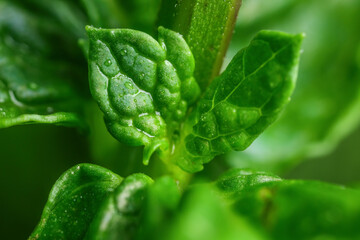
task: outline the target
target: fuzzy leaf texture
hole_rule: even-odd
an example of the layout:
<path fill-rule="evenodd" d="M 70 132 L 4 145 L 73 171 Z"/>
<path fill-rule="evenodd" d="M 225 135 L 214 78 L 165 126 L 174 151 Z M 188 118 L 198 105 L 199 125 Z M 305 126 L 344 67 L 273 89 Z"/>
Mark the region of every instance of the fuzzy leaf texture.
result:
<path fill-rule="evenodd" d="M 276 120 L 280 112 L 289 101 L 295 86 L 301 46 L 303 35 L 294 35 L 273 31 L 262 31 L 257 34 L 248 47 L 241 50 L 233 59 L 225 71 L 213 81 L 198 104 L 197 109 L 187 123 L 190 133 L 185 137 L 183 146 L 178 149 L 174 157 L 180 167 L 186 171 L 193 172 L 202 170 L 203 164 L 209 162 L 216 156 L 227 152 L 244 150 L 272 123 Z"/>
<path fill-rule="evenodd" d="M 188 107 L 199 97 L 200 89 L 193 76 L 195 63 L 192 53 L 181 35 L 161 27 L 158 30 L 159 40 L 157 41 L 145 33 L 128 29 L 98 29 L 91 27 L 87 27 L 90 42 L 89 51 L 89 77 L 91 93 L 103 112 L 106 124 L 109 131 L 117 140 L 132 146 L 138 146 L 145 145 L 143 161 L 147 164 L 153 152 L 158 149 L 162 152 L 167 151 L 172 142 L 176 138 L 180 123 L 184 120 Z"/>

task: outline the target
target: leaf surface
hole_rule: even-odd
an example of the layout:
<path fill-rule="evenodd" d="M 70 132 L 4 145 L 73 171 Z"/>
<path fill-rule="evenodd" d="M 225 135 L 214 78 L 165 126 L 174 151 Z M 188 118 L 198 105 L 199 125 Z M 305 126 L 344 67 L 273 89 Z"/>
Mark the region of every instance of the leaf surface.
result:
<path fill-rule="evenodd" d="M 104 200 L 121 182 L 122 178 L 106 169 L 95 165 L 87 164 L 80 164 L 65 172 L 56 182 L 51 191 L 43 212 L 40 222 L 30 237 L 30 239 L 82 239 L 85 235 L 91 222 L 98 211 L 100 205 Z"/>
<path fill-rule="evenodd" d="M 172 142 L 177 136 L 177 131 L 187 112 L 188 107 L 196 100 L 200 90 L 195 80 L 192 76 L 194 69 L 194 60 L 190 50 L 181 35 L 163 28 L 159 27 L 159 42 L 148 35 L 138 31 L 126 29 L 98 29 L 91 27 L 86 27 L 90 40 L 89 63 L 89 77 L 91 93 L 103 112 L 107 128 L 114 137 L 124 143 L 134 146 L 145 145 L 144 156 L 144 163 L 147 164 L 153 152 L 160 148 L 160 152 L 168 151 Z"/>
<path fill-rule="evenodd" d="M 246 151 L 229 154 L 228 161 L 232 167 L 255 168 L 280 173 L 308 158 L 315 158 L 328 154 L 335 149 L 339 142 L 351 133 L 360 124 L 360 66 L 356 59 L 358 53 L 360 38 L 358 28 L 360 5 L 359 1 L 344 1 L 340 3 L 335 0 L 328 1 L 325 6 L 322 1 L 274 1 L 258 0 L 244 6 L 238 20 L 234 37 L 228 53 L 229 58 L 254 34 L 265 26 L 268 28 L 291 32 L 306 32 L 307 37 L 304 41 L 302 59 L 300 66 L 298 83 L 291 102 L 277 122 L 259 137 Z M 252 9 L 259 9 L 253 12 Z"/>
<path fill-rule="evenodd" d="M 272 123 L 276 120 L 279 114 L 289 100 L 294 88 L 297 75 L 302 35 L 292 35 L 274 31 L 260 31 L 252 41 L 248 47 L 240 51 L 233 59 L 225 71 L 217 78 L 213 82 L 206 91 L 204 96 L 199 102 L 196 110 L 187 124 L 191 126 L 184 132 L 191 132 L 184 140 L 184 145 L 174 157 L 180 167 L 189 172 L 199 171 L 203 168 L 202 164 L 211 160 L 217 155 L 233 151 L 243 151 Z"/>

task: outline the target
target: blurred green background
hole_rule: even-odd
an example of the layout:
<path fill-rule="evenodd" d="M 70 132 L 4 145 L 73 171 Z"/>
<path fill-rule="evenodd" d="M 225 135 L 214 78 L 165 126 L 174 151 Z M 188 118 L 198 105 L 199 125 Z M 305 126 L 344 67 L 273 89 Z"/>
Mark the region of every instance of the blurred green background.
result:
<path fill-rule="evenodd" d="M 352 186 L 360 184 L 360 73 L 360 33 L 359 29 L 360 17 L 360 0 L 244 0 L 240 11 L 233 38 L 225 62 L 224 66 L 238 50 L 246 45 L 255 33 L 262 29 L 276 29 L 292 33 L 305 32 L 307 36 L 304 43 L 297 87 L 292 100 L 277 123 L 272 126 L 245 152 L 229 154 L 210 163 L 200 175 L 213 179 L 229 167 L 248 167 L 272 171 L 286 178 L 318 180 Z M 83 134 L 76 129 L 56 126 L 30 125 L 0 129 L 0 184 L 1 192 L 0 229 L 3 239 L 26 239 L 37 223 L 51 187 L 62 172 L 79 162 L 91 162 L 108 167 L 112 170 L 123 175 L 129 174 L 131 170 L 127 166 L 127 160 L 140 158 L 138 149 L 131 148 L 124 157 L 124 146 L 118 143 L 107 133 L 101 118 L 101 114 L 92 105 L 87 112 L 91 135 Z"/>

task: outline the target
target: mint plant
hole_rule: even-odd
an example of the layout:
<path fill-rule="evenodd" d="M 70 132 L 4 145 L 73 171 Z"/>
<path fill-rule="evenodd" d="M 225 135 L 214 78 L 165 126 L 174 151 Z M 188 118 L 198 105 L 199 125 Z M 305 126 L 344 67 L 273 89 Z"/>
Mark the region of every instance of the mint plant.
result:
<path fill-rule="evenodd" d="M 50 3 L 40 0 L 11 1 L 1 0 L 0 6 L 0 128 L 24 124 L 45 123 L 78 128 L 84 136 L 90 132 L 102 132 L 91 139 L 93 147 L 104 148 L 108 134 L 125 146 L 115 157 L 121 168 L 106 168 L 104 163 L 81 163 L 68 170 L 54 183 L 40 220 L 28 239 L 227 239 L 360 239 L 360 192 L 355 189 L 314 181 L 284 179 L 273 173 L 257 170 L 258 162 L 239 157 L 239 163 L 255 169 L 232 168 L 233 160 L 221 161 L 218 156 L 247 156 L 246 149 L 279 118 L 291 100 L 296 84 L 302 48 L 304 33 L 292 34 L 274 30 L 259 30 L 247 46 L 237 47 L 231 46 L 230 51 L 236 52 L 226 66 L 220 71 L 234 29 L 237 15 L 241 4 L 241 0 L 151 0 L 119 1 L 99 0 L 57 0 Z M 217 162 L 228 164 L 226 173 L 212 178 L 206 170 Z M 277 11 L 297 6 L 295 1 L 275 5 Z M 104 120 L 93 123 L 93 117 L 100 113 Z M 276 147 L 278 139 L 271 139 Z M 120 174 L 126 168 L 129 174 Z M 292 156 L 298 156 L 299 150 Z"/>

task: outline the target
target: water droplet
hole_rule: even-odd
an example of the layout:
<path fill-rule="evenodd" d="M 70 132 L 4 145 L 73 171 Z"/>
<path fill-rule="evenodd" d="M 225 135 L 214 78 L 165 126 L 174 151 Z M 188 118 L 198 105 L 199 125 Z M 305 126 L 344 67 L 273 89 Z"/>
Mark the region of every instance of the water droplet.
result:
<path fill-rule="evenodd" d="M 125 49 L 121 49 L 120 52 L 121 55 L 123 56 L 127 54 L 127 50 Z"/>
<path fill-rule="evenodd" d="M 110 66 L 112 63 L 113 62 L 109 59 L 107 59 L 104 63 L 105 66 Z"/>
<path fill-rule="evenodd" d="M 140 80 L 143 80 L 145 76 L 145 74 L 143 73 L 141 74 L 140 75 Z"/>
<path fill-rule="evenodd" d="M 128 82 L 126 82 L 125 85 L 126 88 L 129 89 L 133 89 L 134 88 L 133 84 L 132 84 Z"/>
<path fill-rule="evenodd" d="M 36 83 L 32 82 L 31 81 L 28 85 L 29 88 L 33 90 L 35 90 L 39 87 L 38 86 Z"/>

